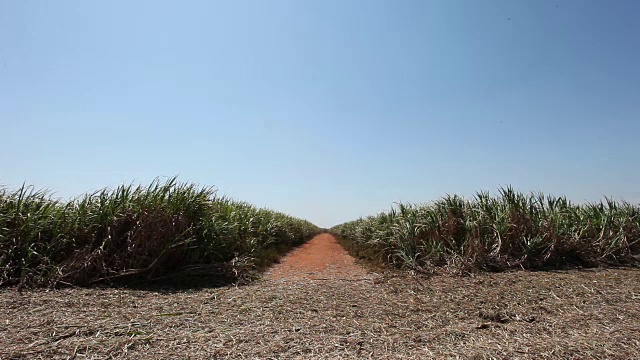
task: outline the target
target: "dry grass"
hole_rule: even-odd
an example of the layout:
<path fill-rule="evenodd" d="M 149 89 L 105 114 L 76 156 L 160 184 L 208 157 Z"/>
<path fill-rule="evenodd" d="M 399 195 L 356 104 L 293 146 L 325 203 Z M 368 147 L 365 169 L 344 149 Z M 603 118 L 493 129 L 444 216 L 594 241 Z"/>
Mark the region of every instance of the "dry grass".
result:
<path fill-rule="evenodd" d="M 384 275 L 371 274 L 356 280 L 263 281 L 247 286 L 183 291 L 115 289 L 92 289 L 38 290 L 21 293 L 5 288 L 0 290 L 0 358 L 92 358 L 184 358 L 199 359 L 222 358 L 246 359 L 429 358 L 517 358 L 523 359 L 570 358 L 640 358 L 640 270 L 610 269 L 560 272 L 517 272 L 481 274 L 474 277 L 437 276 L 428 278 L 392 273 Z"/>

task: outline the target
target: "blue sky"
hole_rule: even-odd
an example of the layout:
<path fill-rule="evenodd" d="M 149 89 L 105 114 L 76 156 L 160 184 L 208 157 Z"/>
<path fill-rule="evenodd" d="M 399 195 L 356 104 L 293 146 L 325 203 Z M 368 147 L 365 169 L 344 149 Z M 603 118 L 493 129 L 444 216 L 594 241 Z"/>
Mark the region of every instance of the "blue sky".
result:
<path fill-rule="evenodd" d="M 0 183 L 13 189 L 24 182 L 55 191 L 58 196 L 68 197 L 107 186 L 133 182 L 147 183 L 157 176 L 179 175 L 182 180 L 217 186 L 220 193 L 299 216 L 326 227 L 387 209 L 395 201 L 424 202 L 451 193 L 466 195 L 510 184 L 518 189 L 564 194 L 577 201 L 594 201 L 608 195 L 640 203 L 640 47 L 636 43 L 640 34 L 639 1 L 297 1 L 8 1 L 0 1 Z"/>

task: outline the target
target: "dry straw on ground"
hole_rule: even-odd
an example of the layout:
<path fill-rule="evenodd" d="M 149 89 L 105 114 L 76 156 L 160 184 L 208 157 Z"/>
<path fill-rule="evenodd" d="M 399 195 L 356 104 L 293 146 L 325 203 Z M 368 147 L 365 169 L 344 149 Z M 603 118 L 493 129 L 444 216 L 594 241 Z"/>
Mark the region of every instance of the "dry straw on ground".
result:
<path fill-rule="evenodd" d="M 184 358 L 195 359 L 227 358 L 234 359 L 338 359 L 342 358 L 409 359 L 439 358 L 580 359 L 628 359 L 640 357 L 640 271 L 621 269 L 579 271 L 537 272 L 522 271 L 462 277 L 450 276 L 417 277 L 398 273 L 381 274 L 361 272 L 357 277 L 345 278 L 331 275 L 335 264 L 329 262 L 315 272 L 315 277 L 270 278 L 248 286 L 178 291 L 174 290 L 93 289 L 37 290 L 20 293 L 8 288 L 0 290 L 0 359 L 130 358 L 135 359 Z"/>

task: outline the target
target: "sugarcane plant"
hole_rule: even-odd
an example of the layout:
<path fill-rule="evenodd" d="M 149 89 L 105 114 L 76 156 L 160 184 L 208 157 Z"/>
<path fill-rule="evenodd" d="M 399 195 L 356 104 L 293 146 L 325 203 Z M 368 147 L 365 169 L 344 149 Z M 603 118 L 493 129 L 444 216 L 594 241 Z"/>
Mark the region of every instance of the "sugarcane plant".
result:
<path fill-rule="evenodd" d="M 469 200 L 453 194 L 427 204 L 398 204 L 387 212 L 338 225 L 330 230 L 342 238 L 344 244 L 356 255 L 380 262 L 388 263 L 401 267 L 427 271 L 440 267 L 495 270 L 514 268 L 540 269 L 573 266 L 632 265 L 640 263 L 640 206 L 610 199 L 595 203 L 575 204 L 563 196 L 558 197 L 535 193 L 526 194 L 515 191 L 512 187 L 499 188 L 498 196 L 492 196 L 487 192 L 479 192 Z"/>
<path fill-rule="evenodd" d="M 179 182 L 175 177 L 163 182 L 157 179 L 147 186 L 135 185 L 123 185 L 113 189 L 104 189 L 66 201 L 54 199 L 46 192 L 25 185 L 14 191 L 0 188 L 0 285 L 38 286 L 85 285 L 100 283 L 147 281 L 178 275 L 185 276 L 197 274 L 222 282 L 236 279 L 247 271 L 267 265 L 289 248 L 302 243 L 319 230 L 314 224 L 272 210 L 257 208 L 247 203 L 217 195 L 214 188 Z"/>

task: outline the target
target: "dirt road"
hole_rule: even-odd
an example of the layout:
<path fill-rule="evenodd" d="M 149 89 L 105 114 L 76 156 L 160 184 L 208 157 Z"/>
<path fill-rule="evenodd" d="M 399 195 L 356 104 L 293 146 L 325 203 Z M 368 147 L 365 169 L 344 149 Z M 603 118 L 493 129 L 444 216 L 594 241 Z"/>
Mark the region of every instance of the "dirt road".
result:
<path fill-rule="evenodd" d="M 361 266 L 357 265 L 354 258 L 338 243 L 334 237 L 328 234 L 322 234 L 317 236 L 302 246 L 294 250 L 282 259 L 280 263 L 275 265 L 265 274 L 265 278 L 269 280 L 283 280 L 281 281 L 306 279 L 313 280 L 346 280 L 371 279 L 371 276 L 367 277 L 367 273 Z"/>
<path fill-rule="evenodd" d="M 265 275 L 265 279 L 247 286 L 186 290 L 76 289 L 31 291 L 20 294 L 14 289 L 0 289 L 0 359 L 102 359 L 109 358 L 154 359 L 176 358 L 197 359 L 425 359 L 431 358 L 498 359 L 627 359 L 640 357 L 640 271 L 619 269 L 583 271 L 529 272 L 524 271 L 494 274 L 480 274 L 471 277 L 441 276 L 418 278 L 395 272 L 383 275 L 365 272 L 329 235 L 320 235 L 285 258 Z"/>

